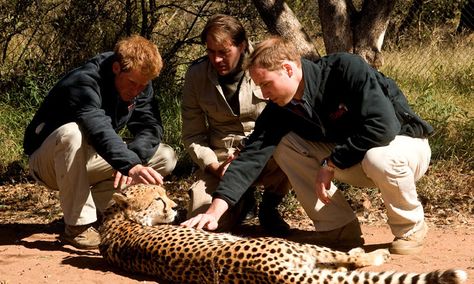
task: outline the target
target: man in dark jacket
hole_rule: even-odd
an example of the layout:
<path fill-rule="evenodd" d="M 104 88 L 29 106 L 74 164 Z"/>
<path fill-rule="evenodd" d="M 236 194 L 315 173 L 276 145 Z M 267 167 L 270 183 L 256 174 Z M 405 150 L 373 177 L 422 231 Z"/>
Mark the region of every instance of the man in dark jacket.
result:
<path fill-rule="evenodd" d="M 412 254 L 420 251 L 428 229 L 424 219 L 423 207 L 417 198 L 415 182 L 425 173 L 429 165 L 431 151 L 426 137 L 433 131 L 432 127 L 416 115 L 409 107 L 404 95 L 393 81 L 370 67 L 359 56 L 350 54 L 333 54 L 314 62 L 301 59 L 293 46 L 279 38 L 271 38 L 258 45 L 246 63 L 252 78 L 260 87 L 264 96 L 271 100 L 256 122 L 255 129 L 238 158 L 232 162 L 213 196 L 213 201 L 207 212 L 183 223 L 183 225 L 214 230 L 220 216 L 240 198 L 246 185 L 252 182 L 272 154 L 289 179 L 303 208 L 313 221 L 316 228 L 315 240 L 324 245 L 357 245 L 362 241 L 355 214 L 341 193 L 332 182 L 333 178 L 353 185 L 379 188 L 387 210 L 388 223 L 395 237 L 390 248 L 392 253 Z"/>
<path fill-rule="evenodd" d="M 90 249 L 96 248 L 100 240 L 97 232 L 92 225 L 97 219 L 96 210 L 104 210 L 115 188 L 137 183 L 163 184 L 163 177 L 173 170 L 177 161 L 175 153 L 168 145 L 161 143 L 163 131 L 159 110 L 155 100 L 151 80 L 157 77 L 162 67 L 162 61 L 157 46 L 140 36 L 131 36 L 118 42 L 114 51 L 100 54 L 88 61 L 84 65 L 69 72 L 54 86 L 45 99 L 26 130 L 24 140 L 24 151 L 28 155 L 31 174 L 41 183 L 50 188 L 59 190 L 60 204 L 64 214 L 65 232 L 61 236 L 62 240 L 78 248 Z M 132 138 L 126 143 L 117 132 L 126 126 Z"/>

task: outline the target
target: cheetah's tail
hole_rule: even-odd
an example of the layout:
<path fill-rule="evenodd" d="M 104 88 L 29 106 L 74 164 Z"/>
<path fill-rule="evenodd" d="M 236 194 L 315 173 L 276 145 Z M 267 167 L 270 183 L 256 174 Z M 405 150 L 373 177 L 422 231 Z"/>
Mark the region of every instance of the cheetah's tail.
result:
<path fill-rule="evenodd" d="M 373 272 L 353 271 L 345 272 L 345 277 L 341 275 L 331 278 L 338 281 L 343 279 L 350 283 L 382 283 L 405 284 L 463 284 L 467 279 L 467 274 L 465 271 L 456 269 L 450 269 L 448 270 L 438 270 L 426 273 L 409 273 L 388 271 L 384 272 Z M 338 283 L 346 283 L 346 282 L 335 282 Z M 349 281 L 346 280 L 353 280 Z"/>
<path fill-rule="evenodd" d="M 451 269 L 447 270 L 438 270 L 426 273 L 419 274 L 413 273 L 404 274 L 402 273 L 399 278 L 399 283 L 416 283 L 439 284 L 459 284 L 464 283 L 467 279 L 467 273 L 462 270 Z"/>

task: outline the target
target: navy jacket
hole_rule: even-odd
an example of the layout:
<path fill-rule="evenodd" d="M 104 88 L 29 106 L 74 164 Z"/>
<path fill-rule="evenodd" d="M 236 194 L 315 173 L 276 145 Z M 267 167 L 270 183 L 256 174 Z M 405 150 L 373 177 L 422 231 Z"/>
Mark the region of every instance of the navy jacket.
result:
<path fill-rule="evenodd" d="M 51 90 L 45 98 L 32 120 L 26 129 L 24 139 L 24 150 L 27 155 L 31 155 L 55 129 L 69 122 L 76 122 L 79 126 L 88 143 L 115 169 L 126 175 L 132 166 L 145 163 L 153 156 L 162 138 L 163 130 L 159 109 L 154 97 L 153 89 L 151 83 L 135 99 L 134 105 L 130 106 L 125 102 L 121 100 L 114 83 L 115 76 L 112 70 L 112 64 L 115 60 L 113 51 L 97 55 L 82 66 L 71 71 L 62 78 Z M 133 136 L 133 140 L 126 144 L 117 132 L 126 126 Z"/>
<path fill-rule="evenodd" d="M 302 66 L 304 82 L 303 106 L 306 116 L 302 116 L 290 109 L 290 104 L 281 107 L 270 101 L 256 122 L 255 130 L 249 138 L 245 147 L 236 160 L 231 163 L 213 196 L 221 198 L 232 206 L 238 201 L 244 192 L 257 178 L 283 136 L 292 131 L 307 140 L 337 143 L 331 154 L 331 159 L 337 167 L 344 169 L 359 163 L 370 148 L 388 145 L 398 135 L 406 135 L 412 137 L 427 137 L 434 129 L 411 110 L 405 97 L 394 81 L 372 68 L 356 55 L 345 53 L 339 53 L 324 57 L 314 63 L 302 58 Z"/>

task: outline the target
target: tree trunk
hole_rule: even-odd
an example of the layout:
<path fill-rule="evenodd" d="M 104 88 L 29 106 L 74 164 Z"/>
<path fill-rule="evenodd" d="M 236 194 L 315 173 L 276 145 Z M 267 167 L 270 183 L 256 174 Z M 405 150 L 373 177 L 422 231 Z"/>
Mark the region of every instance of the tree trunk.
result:
<path fill-rule="evenodd" d="M 388 26 L 391 11 L 393 10 L 395 4 L 395 0 L 365 0 L 354 28 L 354 53 L 361 55 L 363 58 L 373 66 L 377 68 L 383 65 L 383 59 L 381 55 L 381 50 L 386 30 Z"/>
<path fill-rule="evenodd" d="M 318 0 L 319 6 L 319 11 L 326 50 L 327 54 L 338 52 L 352 52 L 360 55 L 371 65 L 378 69 L 383 63 L 383 59 L 381 55 L 381 50 L 384 37 L 389 22 L 390 14 L 394 7 L 395 0 L 363 0 L 361 11 L 357 11 L 352 0 Z"/>
<path fill-rule="evenodd" d="M 461 16 L 459 24 L 457 28 L 457 32 L 473 32 L 474 30 L 474 0 L 467 0 L 464 5 L 461 11 Z"/>
<path fill-rule="evenodd" d="M 284 0 L 253 0 L 253 2 L 262 19 L 266 25 L 270 33 L 277 35 L 294 43 L 303 56 L 310 59 L 315 59 L 320 58 L 319 54 L 311 40 L 292 11 L 285 2 Z"/>
<path fill-rule="evenodd" d="M 141 0 L 140 2 L 141 10 L 141 17 L 142 21 L 141 24 L 141 28 L 140 35 L 146 38 L 149 38 L 148 31 L 149 33 L 149 15 L 151 11 L 148 10 L 147 3 L 145 0 Z"/>
<path fill-rule="evenodd" d="M 125 21 L 125 34 L 127 35 L 131 35 L 132 33 L 133 18 L 132 20 L 133 10 L 131 0 L 126 0 L 125 3 L 126 20 Z"/>
<path fill-rule="evenodd" d="M 338 52 L 353 52 L 353 38 L 351 22 L 351 18 L 355 15 L 356 11 L 355 8 L 350 1 L 338 0 L 318 0 L 319 10 L 319 15 L 321 22 L 324 42 L 327 54 Z"/>

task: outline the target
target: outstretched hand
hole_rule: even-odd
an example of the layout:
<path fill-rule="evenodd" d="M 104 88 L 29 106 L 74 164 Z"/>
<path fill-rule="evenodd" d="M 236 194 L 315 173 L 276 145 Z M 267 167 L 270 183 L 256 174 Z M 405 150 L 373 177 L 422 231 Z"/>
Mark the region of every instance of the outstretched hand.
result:
<path fill-rule="evenodd" d="M 115 175 L 114 184 L 114 188 L 120 188 L 131 185 L 140 183 L 147 184 L 152 184 L 163 185 L 163 177 L 155 170 L 151 167 L 149 167 L 138 164 L 133 167 L 129 170 L 129 174 L 130 175 L 126 176 L 121 173 L 117 171 Z"/>
<path fill-rule="evenodd" d="M 114 184 L 114 188 L 122 189 L 123 188 L 132 184 L 132 178 L 128 176 L 126 176 L 117 171 L 115 174 Z"/>
<path fill-rule="evenodd" d="M 227 202 L 219 198 L 215 198 L 212 202 L 207 211 L 203 214 L 199 214 L 196 216 L 191 218 L 186 221 L 181 223 L 181 226 L 200 229 L 215 230 L 218 228 L 218 222 L 221 217 L 227 210 L 229 206 L 228 206 Z"/>
<path fill-rule="evenodd" d="M 218 223 L 216 219 L 213 215 L 204 213 L 205 214 L 200 214 L 187 220 L 186 221 L 181 223 L 180 225 L 186 227 L 194 227 L 197 229 L 204 229 L 212 231 L 217 229 L 218 225 Z"/>

